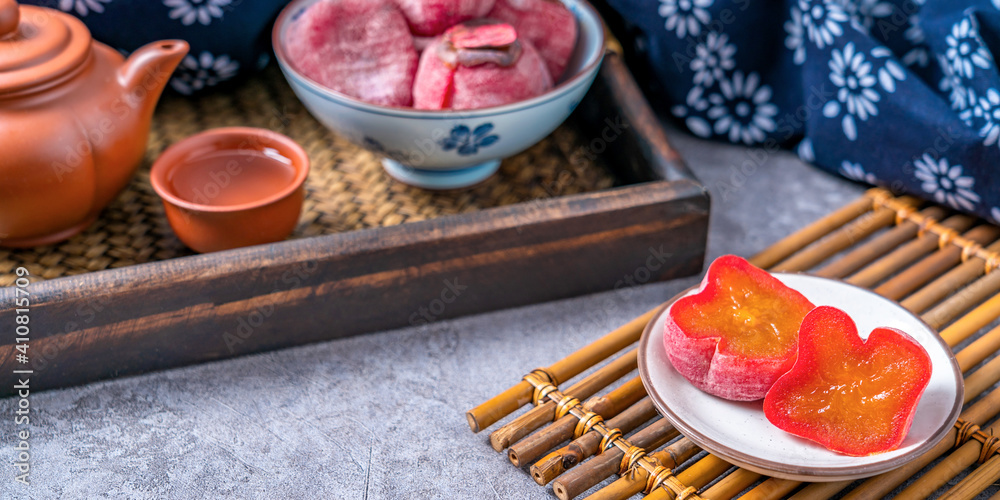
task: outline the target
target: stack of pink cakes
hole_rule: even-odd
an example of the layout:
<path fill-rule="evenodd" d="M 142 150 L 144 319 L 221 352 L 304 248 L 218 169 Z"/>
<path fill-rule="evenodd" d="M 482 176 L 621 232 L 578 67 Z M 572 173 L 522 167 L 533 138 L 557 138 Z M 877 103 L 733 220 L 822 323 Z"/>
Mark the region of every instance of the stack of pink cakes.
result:
<path fill-rule="evenodd" d="M 559 0 L 321 0 L 308 8 L 287 32 L 287 48 L 290 61 L 301 73 L 325 87 L 372 104 L 430 110 L 483 108 L 521 101 L 544 93 L 562 76 L 576 43 L 577 25 L 573 15 Z"/>

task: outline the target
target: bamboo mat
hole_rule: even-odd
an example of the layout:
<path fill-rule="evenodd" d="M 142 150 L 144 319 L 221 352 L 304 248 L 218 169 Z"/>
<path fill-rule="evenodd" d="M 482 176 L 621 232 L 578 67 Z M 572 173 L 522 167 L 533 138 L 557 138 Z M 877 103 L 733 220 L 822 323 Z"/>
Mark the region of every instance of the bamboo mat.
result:
<path fill-rule="evenodd" d="M 499 174 L 472 188 L 453 192 L 433 192 L 407 186 L 390 179 L 383 171 L 377 157 L 328 131 L 307 112 L 288 86 L 278 69 L 272 65 L 259 75 L 234 88 L 193 98 L 165 94 L 156 111 L 146 156 L 134 180 L 85 232 L 62 243 L 30 249 L 0 249 L 0 286 L 10 286 L 16 277 L 12 272 L 19 266 L 26 266 L 33 275 L 48 279 L 173 258 L 192 254 L 175 238 L 164 217 L 162 205 L 149 184 L 149 165 L 166 147 L 188 136 L 207 129 L 228 126 L 252 126 L 272 129 L 296 140 L 308 153 L 312 166 L 306 185 L 307 194 L 300 222 L 292 239 L 405 223 L 534 200 L 600 190 L 611 187 L 616 182 L 610 171 L 586 155 L 574 154 L 582 147 L 575 130 L 565 125 L 528 150 L 503 162 Z"/>
<path fill-rule="evenodd" d="M 965 405 L 955 428 L 928 453 L 898 469 L 868 479 L 825 483 L 808 483 L 772 478 L 737 467 L 697 447 L 657 414 L 636 375 L 636 343 L 653 314 L 652 310 L 549 367 L 529 372 L 521 382 L 466 414 L 474 433 L 493 425 L 529 403 L 535 406 L 491 432 L 490 443 L 498 451 L 506 450 L 509 461 L 526 469 L 540 485 L 550 484 L 555 495 L 562 499 L 575 498 L 615 475 L 619 478 L 586 497 L 592 500 L 624 499 L 642 493 L 649 499 L 771 499 L 884 498 L 902 485 L 906 485 L 893 498 L 928 498 L 966 499 L 997 494 L 1000 468 L 1000 421 L 987 426 L 1000 412 L 1000 391 L 994 388 L 1000 378 L 1000 327 L 989 328 L 1000 316 L 1000 227 L 907 197 L 896 198 L 883 189 L 872 189 L 859 199 L 778 242 L 750 259 L 753 264 L 773 271 L 802 272 L 842 280 L 871 289 L 921 316 L 953 348 L 965 378 Z M 605 390 L 617 380 L 628 380 L 612 391 Z M 573 378 L 599 365 L 592 373 L 578 380 Z"/>

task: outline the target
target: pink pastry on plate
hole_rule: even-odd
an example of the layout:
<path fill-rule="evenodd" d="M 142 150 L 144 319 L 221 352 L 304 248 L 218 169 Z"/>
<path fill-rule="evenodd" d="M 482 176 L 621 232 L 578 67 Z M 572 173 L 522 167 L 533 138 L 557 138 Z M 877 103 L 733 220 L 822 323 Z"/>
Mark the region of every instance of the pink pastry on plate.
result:
<path fill-rule="evenodd" d="M 478 20 L 451 27 L 422 53 L 413 91 L 415 108 L 429 110 L 453 109 L 458 110 L 492 107 L 524 100 L 542 94 L 554 84 L 544 61 L 530 42 L 519 38 L 516 30 L 508 24 L 485 20 Z"/>
<path fill-rule="evenodd" d="M 512 24 L 522 38 L 532 43 L 544 60 L 553 79 L 558 80 L 564 73 L 575 46 L 578 35 L 578 27 L 575 17 L 560 0 L 495 0 L 495 5 L 486 17 Z"/>
<path fill-rule="evenodd" d="M 423 37 L 439 35 L 456 24 L 473 19 L 484 17 L 494 7 L 494 0 L 394 0 L 405 16 L 414 35 Z"/>
<path fill-rule="evenodd" d="M 412 105 L 412 85 L 419 58 L 413 43 L 405 17 L 395 4 L 388 0 L 322 0 L 310 6 L 287 31 L 285 41 L 288 58 L 301 73 L 329 89 L 378 105 L 403 107 Z"/>

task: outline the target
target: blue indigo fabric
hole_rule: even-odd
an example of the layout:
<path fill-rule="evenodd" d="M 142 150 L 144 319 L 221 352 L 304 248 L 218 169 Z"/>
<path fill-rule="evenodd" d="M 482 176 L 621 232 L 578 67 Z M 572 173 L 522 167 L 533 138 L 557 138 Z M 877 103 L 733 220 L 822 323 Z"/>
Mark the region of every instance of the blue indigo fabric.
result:
<path fill-rule="evenodd" d="M 635 45 L 649 62 L 663 105 L 695 135 L 773 150 L 781 146 L 795 147 L 802 158 L 828 170 L 861 182 L 885 186 L 898 193 L 907 192 L 1000 223 L 1000 77 L 994 52 L 1000 49 L 1000 0 L 607 0 L 638 35 Z"/>
<path fill-rule="evenodd" d="M 77 17 L 85 23 L 95 39 L 127 54 L 148 43 L 164 39 L 182 39 L 190 43 L 190 52 L 180 63 L 169 83 L 169 88 L 186 95 L 235 81 L 262 68 L 268 63 L 271 50 L 270 38 L 272 21 L 289 0 L 19 0 L 24 4 L 33 4 L 60 10 Z"/>

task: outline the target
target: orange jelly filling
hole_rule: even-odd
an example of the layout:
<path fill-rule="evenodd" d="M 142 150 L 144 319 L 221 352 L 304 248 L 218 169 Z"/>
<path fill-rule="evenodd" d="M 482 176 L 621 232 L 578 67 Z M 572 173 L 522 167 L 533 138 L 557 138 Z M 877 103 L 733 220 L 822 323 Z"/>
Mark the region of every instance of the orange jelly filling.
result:
<path fill-rule="evenodd" d="M 793 368 L 776 381 L 765 397 L 764 412 L 769 421 L 787 432 L 816 441 L 832 450 L 852 456 L 864 456 L 897 448 L 907 433 L 920 397 L 927 385 L 932 371 L 931 360 L 923 348 L 903 332 L 887 328 L 876 328 L 865 341 L 859 337 L 855 325 L 849 316 L 836 308 L 821 305 L 804 319 L 800 332 L 798 358 Z"/>
<path fill-rule="evenodd" d="M 798 329 L 803 317 L 814 307 L 796 292 L 779 283 L 773 283 L 769 280 L 778 281 L 757 269 L 753 270 L 765 275 L 767 282 L 755 273 L 749 273 L 745 270 L 726 266 L 719 266 L 713 277 L 713 283 L 700 294 L 679 300 L 672 313 L 673 319 L 689 338 L 720 338 L 719 349 L 749 357 L 769 357 L 782 356 L 796 345 Z"/>
<path fill-rule="evenodd" d="M 873 345 L 869 352 L 859 352 L 849 343 L 833 344 L 822 348 L 830 355 L 815 356 L 816 367 L 796 380 L 800 389 L 786 393 L 787 418 L 818 431 L 825 429 L 833 435 L 833 441 L 847 441 L 840 446 L 856 446 L 867 438 L 876 441 L 892 433 L 897 420 L 913 403 L 911 395 L 926 384 L 926 367 L 901 354 L 896 346 L 889 344 Z"/>

